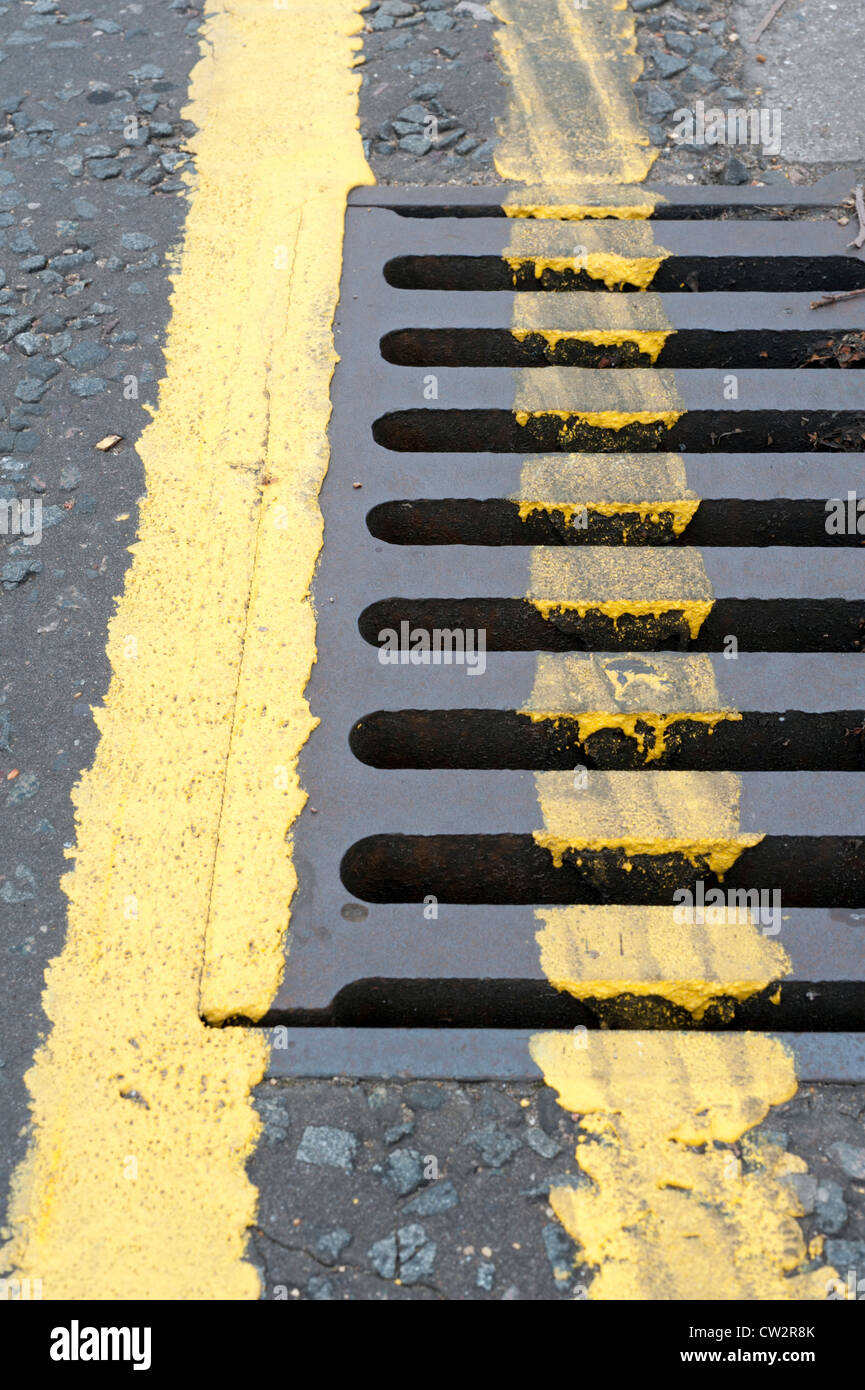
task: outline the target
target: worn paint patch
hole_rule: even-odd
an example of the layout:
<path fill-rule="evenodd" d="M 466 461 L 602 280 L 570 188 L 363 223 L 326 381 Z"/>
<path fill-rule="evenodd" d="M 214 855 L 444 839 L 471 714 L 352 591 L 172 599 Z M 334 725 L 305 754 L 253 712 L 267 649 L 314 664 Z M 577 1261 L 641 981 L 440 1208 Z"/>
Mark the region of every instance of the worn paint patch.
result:
<path fill-rule="evenodd" d="M 623 995 L 656 996 L 679 1006 L 699 1021 L 710 1004 L 721 999 L 745 1000 L 790 972 L 790 960 L 781 943 L 760 931 L 756 914 L 746 905 L 715 910 L 722 920 L 685 925 L 675 920 L 671 906 L 614 906 L 579 906 L 538 910 L 537 919 L 543 924 L 537 935 L 543 971 L 555 987 L 581 999 L 610 1000 Z"/>
<path fill-rule="evenodd" d="M 494 0 L 492 10 L 504 23 L 495 38 L 500 64 L 509 81 L 509 103 L 494 161 L 502 179 L 555 188 L 596 180 L 627 184 L 643 180 L 657 155 L 642 127 L 631 87 L 644 66 L 636 51 L 635 21 L 624 0 L 594 0 L 585 8 L 577 8 L 566 0 Z"/>
<path fill-rule="evenodd" d="M 587 1035 L 538 1034 L 532 1039 L 531 1054 L 564 1107 L 582 1118 L 576 1159 L 591 1186 L 551 1189 L 550 1204 L 580 1249 L 580 1261 L 598 1269 L 587 1295 L 594 1300 L 822 1300 L 836 1274 L 830 1267 L 803 1270 L 809 1254 L 796 1218 L 804 1213 L 792 1185 L 784 1179 L 806 1170 L 805 1162 L 770 1144 L 757 1144 L 748 1134 L 770 1111 L 796 1094 L 794 1060 L 779 1041 L 757 1034 L 603 1033 Z"/>
<path fill-rule="evenodd" d="M 32 1099 L 33 1141 L 13 1194 L 8 1262 L 24 1276 L 41 1277 L 46 1298 L 254 1299 L 259 1277 L 243 1255 L 257 1196 L 243 1169 L 259 1125 L 248 1094 L 265 1070 L 267 1045 L 261 1033 L 206 1028 L 201 1020 L 199 990 L 209 909 L 213 906 L 206 991 L 214 1017 L 241 1003 L 254 1015 L 264 1011 L 274 984 L 295 876 L 284 836 L 303 802 L 294 759 L 312 724 L 302 693 L 315 654 L 313 618 L 305 599 L 322 533 L 315 495 L 327 460 L 328 383 L 334 359 L 330 328 L 337 292 L 345 196 L 352 184 L 371 181 L 357 133 L 357 78 L 349 72 L 360 26 L 355 0 L 299 0 L 286 9 L 242 0 L 208 19 L 185 113 L 195 126 L 196 177 L 177 277 L 158 409 L 139 446 L 148 485 L 140 536 L 107 641 L 113 676 L 104 707 L 95 713 L 101 736 L 93 766 L 74 793 L 78 837 L 74 869 L 63 882 L 70 903 L 67 944 L 48 972 L 44 1008 L 53 1029 L 27 1077 Z"/>

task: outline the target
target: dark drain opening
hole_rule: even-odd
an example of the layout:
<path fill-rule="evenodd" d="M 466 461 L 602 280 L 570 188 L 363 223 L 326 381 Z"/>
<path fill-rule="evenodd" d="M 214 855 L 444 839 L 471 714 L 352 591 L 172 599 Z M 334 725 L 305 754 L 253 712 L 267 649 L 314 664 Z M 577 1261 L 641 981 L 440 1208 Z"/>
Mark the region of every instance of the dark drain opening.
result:
<path fill-rule="evenodd" d="M 655 292 L 698 292 L 741 291 L 780 292 L 818 289 L 840 291 L 865 286 L 865 264 L 854 257 L 836 256 L 670 256 L 661 262 L 648 287 Z M 389 260 L 382 269 L 386 282 L 395 288 L 410 290 L 463 291 L 542 291 L 643 292 L 638 287 L 625 283 L 610 286 L 581 269 L 543 265 L 540 258 L 514 257 L 513 262 L 493 255 L 405 255 Z M 642 258 L 653 258 L 649 248 Z"/>
<path fill-rule="evenodd" d="M 824 547 L 865 545 L 865 533 L 827 534 L 827 502 L 817 499 L 703 499 L 692 517 L 677 535 L 674 525 L 678 517 L 659 503 L 653 512 L 624 508 L 608 515 L 590 507 L 557 508 L 553 502 L 530 510 L 516 501 L 498 498 L 479 499 L 465 498 L 424 499 L 383 502 L 369 511 L 366 520 L 370 534 L 392 545 L 563 546 L 585 545 L 676 546 L 779 546 Z M 746 492 L 749 481 L 744 473 L 741 486 Z"/>
<path fill-rule="evenodd" d="M 581 740 L 578 717 L 539 718 L 509 710 L 403 710 L 380 710 L 366 715 L 352 728 L 349 741 L 353 755 L 363 762 L 376 768 L 570 770 L 580 764 L 591 770 L 673 770 L 790 771 L 804 770 L 862 771 L 865 767 L 865 711 L 808 712 L 788 709 L 785 713 L 749 711 L 709 724 L 685 717 L 664 726 L 661 738 L 650 720 L 637 721 L 633 737 L 614 727 L 600 729 Z"/>
<path fill-rule="evenodd" d="M 634 341 L 605 345 L 567 336 L 567 330 L 553 330 L 556 339 L 549 341 L 540 332 L 516 333 L 509 329 L 429 329 L 405 328 L 386 333 L 379 344 L 383 359 L 396 365 L 466 367 L 523 367 L 570 366 L 604 369 L 623 367 L 717 368 L 854 368 L 865 367 L 865 332 L 835 333 L 795 331 L 723 331 L 683 329 L 672 331 L 654 362 Z"/>
<path fill-rule="evenodd" d="M 402 620 L 427 631 L 440 630 L 484 631 L 487 649 L 505 651 L 619 651 L 686 650 L 706 652 L 724 652 L 729 635 L 735 633 L 739 650 L 774 652 L 859 652 L 865 639 L 865 602 L 836 599 L 761 599 L 717 598 L 694 638 L 683 613 L 671 608 L 658 615 L 623 613 L 616 618 L 587 605 L 584 614 L 561 605 L 544 615 L 527 599 L 476 598 L 472 599 L 412 599 L 395 597 L 370 604 L 358 618 L 359 632 L 368 643 L 378 647 L 383 629 L 399 631 Z"/>
<path fill-rule="evenodd" d="M 339 991 L 326 1017 L 292 1015 L 293 1023 L 326 1022 L 337 1027 L 420 1028 L 549 1028 L 686 1029 L 734 1030 L 753 1029 L 809 1031 L 817 1027 L 825 1031 L 859 1030 L 865 1006 L 865 988 L 857 981 L 777 980 L 742 1002 L 729 997 L 710 1004 L 701 1018 L 659 996 L 622 993 L 608 1000 L 590 996 L 580 1000 L 554 989 L 546 981 L 489 977 L 478 979 L 431 978 L 421 979 L 362 979 Z M 265 1021 L 272 1024 L 283 1020 L 275 1015 Z"/>
<path fill-rule="evenodd" d="M 865 451 L 865 413 L 852 411 L 712 410 L 688 410 L 668 428 L 663 422 L 634 422 L 617 429 L 591 425 L 578 413 L 532 413 L 522 424 L 515 412 L 500 409 L 442 410 L 411 409 L 383 414 L 372 425 L 374 442 L 398 452 L 571 452 L 674 451 L 713 452 L 722 446 L 727 452 Z"/>
<path fill-rule="evenodd" d="M 836 836 L 767 836 L 756 845 L 745 849 L 721 880 L 711 869 L 707 856 L 695 852 L 693 860 L 680 853 L 629 853 L 625 848 L 565 849 L 558 865 L 550 851 L 525 834 L 429 835 L 371 835 L 351 845 L 341 861 L 343 887 L 362 901 L 374 903 L 422 903 L 432 894 L 439 903 L 517 905 L 615 904 L 672 906 L 674 892 L 687 887 L 693 894 L 700 879 L 707 894 L 714 886 L 729 890 L 766 890 L 781 885 L 785 908 L 855 908 L 865 900 L 865 845 L 861 838 Z"/>
<path fill-rule="evenodd" d="M 691 203 L 667 199 L 653 207 L 646 218 L 634 219 L 641 221 L 701 221 L 726 222 L 771 221 L 784 224 L 806 217 L 808 221 L 835 220 L 846 209 L 828 204 L 800 203 L 791 202 L 784 206 L 768 203 L 741 204 Z M 501 203 L 442 202 L 421 204 L 375 203 L 400 217 L 427 220 L 442 218 L 479 219 L 507 219 L 509 214 Z M 518 219 L 543 225 L 555 220 L 543 214 L 536 216 L 527 209 Z M 610 223 L 621 225 L 622 219 L 611 213 L 587 218 L 591 224 Z M 356 202 L 363 202 L 362 189 Z M 581 218 L 568 219 L 578 224 Z M 847 196 L 839 191 L 838 198 Z M 712 188 L 714 194 L 722 190 Z"/>

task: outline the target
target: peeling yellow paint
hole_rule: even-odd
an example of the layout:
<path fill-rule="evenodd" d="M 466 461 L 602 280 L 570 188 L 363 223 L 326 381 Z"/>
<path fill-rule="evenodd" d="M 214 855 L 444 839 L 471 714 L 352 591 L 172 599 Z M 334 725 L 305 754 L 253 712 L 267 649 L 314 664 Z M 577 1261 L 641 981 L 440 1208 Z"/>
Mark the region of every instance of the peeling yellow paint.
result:
<path fill-rule="evenodd" d="M 565 854 L 574 854 L 579 865 L 579 852 L 621 851 L 629 859 L 642 856 L 659 857 L 677 855 L 685 858 L 696 868 L 705 869 L 722 879 L 746 848 L 752 847 L 765 837 L 760 834 L 740 835 L 733 839 L 717 839 L 701 838 L 681 839 L 656 837 L 585 838 L 575 839 L 571 836 L 559 836 L 536 830 L 532 835 L 536 843 L 550 853 L 556 868 L 562 868 Z"/>
<path fill-rule="evenodd" d="M 520 343 L 533 336 L 543 337 L 553 352 L 562 341 L 581 341 L 597 346 L 623 346 L 631 343 L 638 352 L 654 363 L 673 330 L 649 331 L 638 329 L 604 330 L 600 329 L 584 330 L 559 330 L 526 328 L 512 330 L 512 336 Z"/>
<path fill-rule="evenodd" d="M 692 640 L 695 640 L 713 605 L 711 601 L 700 601 L 662 602 L 633 600 L 585 601 L 581 602 L 533 599 L 529 600 L 546 621 L 554 621 L 556 617 L 563 617 L 572 612 L 583 618 L 592 612 L 598 612 L 611 619 L 616 627 L 623 616 L 650 617 L 657 619 L 673 613 L 679 613 L 688 628 Z"/>
<path fill-rule="evenodd" d="M 148 487 L 132 564 L 108 634 L 112 677 L 104 707 L 94 713 L 101 734 L 93 765 L 74 793 L 77 834 L 74 869 L 63 881 L 70 905 L 67 943 L 48 971 L 44 1005 L 52 1030 L 28 1074 L 34 1128 L 30 1151 L 16 1178 L 6 1259 L 20 1275 L 40 1278 L 51 1299 L 249 1299 L 259 1292 L 259 1276 L 243 1254 L 257 1196 L 243 1169 L 259 1127 L 249 1092 L 265 1071 L 267 1039 L 257 1031 L 208 1029 L 201 1021 L 199 993 L 209 909 L 207 1008 L 215 1018 L 241 1007 L 260 1016 L 275 986 L 295 876 L 284 836 L 303 802 L 294 760 L 313 723 L 302 692 L 315 655 L 314 624 L 306 595 L 322 533 L 316 495 L 327 460 L 328 387 L 334 358 L 330 327 L 338 290 L 345 197 L 351 185 L 371 181 L 357 130 L 358 75 L 351 75 L 359 0 L 297 0 L 288 8 L 241 0 L 208 17 L 184 115 L 195 127 L 196 172 L 177 275 L 158 408 L 139 445 Z"/>
<path fill-rule="evenodd" d="M 559 409 L 538 411 L 517 410 L 515 414 L 518 424 L 524 427 L 532 418 L 541 418 L 552 415 L 569 425 L 573 422 L 587 425 L 593 428 L 619 430 L 633 424 L 663 424 L 668 431 L 682 415 L 683 411 L 612 411 L 584 412 Z"/>
<path fill-rule="evenodd" d="M 569 271 L 579 271 L 594 279 L 602 281 L 609 290 L 620 290 L 626 284 L 637 290 L 646 290 L 669 253 L 665 251 L 653 257 L 630 257 L 611 252 L 590 252 L 584 255 L 558 256 L 533 256 L 530 261 L 526 256 L 509 256 L 505 258 L 513 274 L 513 284 L 518 282 L 519 273 L 526 264 L 531 265 L 535 278 L 540 280 L 547 269 L 560 275 Z"/>
<path fill-rule="evenodd" d="M 671 518 L 673 535 L 681 535 L 692 520 L 699 506 L 699 499 L 680 499 L 669 501 L 613 502 L 567 502 L 541 501 L 522 497 L 518 499 L 518 512 L 521 520 L 525 521 L 529 516 L 540 511 L 561 514 L 567 525 L 572 525 L 575 517 L 581 517 L 588 512 L 609 517 L 618 516 L 629 517 L 636 516 L 642 524 L 648 521 L 659 526 L 666 515 Z M 625 538 L 629 535 L 626 529 Z"/>
<path fill-rule="evenodd" d="M 519 196 L 518 192 L 514 195 L 506 194 L 502 204 L 507 217 L 529 219 L 567 221 L 578 221 L 588 219 L 640 220 L 650 218 L 656 206 L 666 200 L 660 195 L 655 195 L 651 200 L 630 203 L 626 202 L 612 203 L 561 202 L 541 203 L 526 201 L 515 202 L 510 200 L 511 196 Z"/>
<path fill-rule="evenodd" d="M 658 760 L 665 750 L 667 735 L 671 726 L 690 723 L 706 725 L 710 736 L 720 721 L 742 721 L 741 713 L 732 711 L 669 712 L 647 711 L 627 713 L 600 710 L 575 713 L 532 710 L 519 710 L 535 723 L 551 721 L 558 725 L 560 721 L 576 722 L 579 741 L 585 743 L 593 734 L 608 730 L 617 730 L 636 741 L 640 755 L 645 754 L 645 763 Z M 646 753 L 646 740 L 650 732 L 653 742 Z"/>

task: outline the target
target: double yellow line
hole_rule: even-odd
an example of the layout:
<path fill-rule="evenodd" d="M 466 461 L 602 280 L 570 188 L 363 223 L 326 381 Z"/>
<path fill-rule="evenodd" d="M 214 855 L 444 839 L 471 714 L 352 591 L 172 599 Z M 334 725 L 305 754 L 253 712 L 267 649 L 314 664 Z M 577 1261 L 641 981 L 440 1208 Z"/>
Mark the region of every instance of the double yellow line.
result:
<path fill-rule="evenodd" d="M 255 1298 L 259 1279 L 243 1253 L 257 1198 L 244 1168 L 259 1126 L 249 1093 L 266 1069 L 266 1039 L 252 1030 L 206 1028 L 200 1017 L 261 1016 L 277 984 L 295 876 L 286 836 L 305 799 L 296 776 L 296 757 L 313 724 L 303 693 L 315 655 L 315 621 L 306 595 L 322 537 L 317 494 L 327 463 L 330 378 L 335 358 L 331 326 L 338 292 L 346 193 L 371 180 L 357 129 L 357 0 L 295 0 L 283 9 L 262 0 L 234 0 L 208 20 L 184 115 L 194 123 L 195 175 L 177 273 L 158 409 L 138 444 L 148 485 L 132 562 L 109 632 L 110 689 L 96 717 L 101 736 L 93 766 L 75 791 L 77 846 L 68 878 L 69 924 L 65 948 L 49 969 L 44 1003 L 51 1030 L 28 1075 L 34 1117 L 31 1150 L 16 1180 L 6 1257 L 21 1274 L 42 1278 L 45 1298 Z"/>

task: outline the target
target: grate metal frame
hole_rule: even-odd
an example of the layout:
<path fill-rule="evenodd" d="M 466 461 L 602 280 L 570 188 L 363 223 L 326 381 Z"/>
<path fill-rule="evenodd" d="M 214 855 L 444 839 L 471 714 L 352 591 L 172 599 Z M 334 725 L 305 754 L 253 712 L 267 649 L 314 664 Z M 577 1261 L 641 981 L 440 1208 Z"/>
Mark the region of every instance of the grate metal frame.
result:
<path fill-rule="evenodd" d="M 553 990 L 540 969 L 532 903 L 440 902 L 438 920 L 425 921 L 421 903 L 363 899 L 346 888 L 354 858 L 369 865 L 373 836 L 529 837 L 538 817 L 532 753 L 521 767 L 484 765 L 481 771 L 418 762 L 420 743 L 408 728 L 393 765 L 375 767 L 355 756 L 362 717 L 390 710 L 382 738 L 398 743 L 399 710 L 516 711 L 528 700 L 536 658 L 531 632 L 520 650 L 488 650 L 485 675 L 472 680 L 464 667 L 382 667 L 368 637 L 395 595 L 423 609 L 426 600 L 514 599 L 527 592 L 529 546 L 552 542 L 528 538 L 515 545 L 411 543 L 411 528 L 394 543 L 369 529 L 407 500 L 506 498 L 516 490 L 525 454 L 461 449 L 445 413 L 512 409 L 512 373 L 499 367 L 456 367 L 387 361 L 378 346 L 405 342 L 407 328 L 439 332 L 438 351 L 454 331 L 507 330 L 514 291 L 404 289 L 388 283 L 388 268 L 410 256 L 502 256 L 510 228 L 494 189 L 356 189 L 347 210 L 342 291 L 335 327 L 339 363 L 334 376 L 330 468 L 320 496 L 326 535 L 314 586 L 319 656 L 306 694 L 319 724 L 301 755 L 300 775 L 310 798 L 293 832 L 297 878 L 285 977 L 264 1026 L 279 1026 L 270 1075 L 536 1076 L 527 1051 L 528 1029 L 599 1024 L 593 1009 Z M 742 826 L 769 829 L 772 851 L 823 853 L 832 837 L 846 865 L 847 887 L 816 901 L 791 908 L 783 939 L 793 965 L 778 1006 L 762 995 L 735 1008 L 723 1027 L 787 1028 L 802 1053 L 807 1079 L 865 1079 L 865 1045 L 858 1034 L 865 1004 L 865 920 L 858 889 L 865 881 L 865 807 L 858 754 L 827 753 L 828 721 L 838 711 L 865 726 L 859 652 L 865 620 L 865 573 L 855 546 L 771 544 L 757 549 L 718 545 L 702 553 L 719 605 L 744 599 L 777 608 L 758 619 L 754 647 L 730 663 L 709 645 L 721 700 L 740 710 L 782 720 L 793 710 L 813 718 L 814 761 L 802 768 L 756 767 L 743 772 Z M 663 189 L 658 239 L 675 253 L 734 260 L 765 245 L 768 230 L 782 255 L 853 264 L 849 278 L 865 284 L 865 265 L 846 250 L 846 236 L 827 215 L 849 191 L 842 175 L 808 189 Z M 705 501 L 730 502 L 809 504 L 863 485 L 865 453 L 827 448 L 818 452 L 687 452 L 688 485 Z M 865 300 L 813 312 L 814 288 L 845 288 L 814 273 L 809 284 L 768 294 L 668 292 L 661 297 L 679 332 L 856 334 L 865 331 Z M 739 371 L 747 399 L 777 414 L 779 395 L 794 413 L 857 421 L 865 406 L 859 372 L 779 367 Z M 439 417 L 444 448 L 385 447 L 380 421 L 417 410 Z M 721 366 L 675 372 L 688 412 L 716 411 Z M 818 604 L 804 650 L 789 651 L 789 633 L 810 602 Z M 565 647 L 602 650 L 605 633 L 563 632 Z M 380 898 L 404 894 L 385 855 Z M 439 378 L 438 401 L 420 402 L 420 380 L 429 371 Z M 659 1005 L 650 1025 L 682 1027 L 683 1018 Z M 624 1011 L 618 1026 L 643 1026 Z M 817 628 L 833 632 L 821 650 Z"/>

